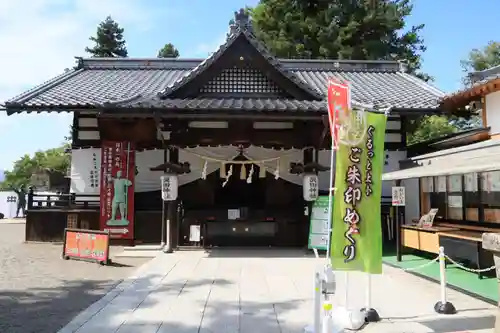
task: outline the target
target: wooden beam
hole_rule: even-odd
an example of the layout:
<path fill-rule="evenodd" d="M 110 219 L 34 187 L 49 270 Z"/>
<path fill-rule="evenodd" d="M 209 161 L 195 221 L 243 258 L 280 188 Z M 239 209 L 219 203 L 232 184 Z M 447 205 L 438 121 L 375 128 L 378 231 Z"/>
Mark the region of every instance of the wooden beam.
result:
<path fill-rule="evenodd" d="M 238 127 L 239 131 L 231 128 L 227 129 L 205 130 L 199 130 L 191 129 L 187 131 L 179 133 L 172 133 L 169 143 L 171 144 L 183 146 L 208 145 L 249 144 L 266 146 L 289 147 L 302 147 L 307 146 L 307 140 L 304 140 L 303 134 L 296 130 L 255 130 L 249 131 L 242 127 Z"/>

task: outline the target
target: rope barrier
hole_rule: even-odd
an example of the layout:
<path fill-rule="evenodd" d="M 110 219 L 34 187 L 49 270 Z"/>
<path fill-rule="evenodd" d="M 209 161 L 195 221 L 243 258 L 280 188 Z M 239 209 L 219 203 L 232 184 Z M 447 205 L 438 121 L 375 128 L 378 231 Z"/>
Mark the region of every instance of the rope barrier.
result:
<path fill-rule="evenodd" d="M 443 247 L 440 247 L 438 256 L 430 261 L 418 266 L 409 268 L 402 268 L 402 270 L 407 272 L 416 271 L 420 270 L 433 264 L 439 261 L 440 269 L 440 300 L 435 304 L 434 308 L 437 313 L 444 314 L 455 314 L 456 310 L 453 304 L 447 300 L 446 287 L 447 287 L 446 272 L 446 261 L 448 261 L 455 266 L 468 272 L 475 273 L 482 273 L 494 270 L 497 267 L 494 265 L 490 267 L 486 268 L 475 269 L 469 268 L 458 262 L 449 256 L 445 254 Z"/>
<path fill-rule="evenodd" d="M 418 266 L 409 268 L 400 268 L 404 271 L 410 272 L 413 271 L 419 270 L 429 266 L 435 263 L 439 260 L 439 254 L 438 256 L 430 261 Z"/>
<path fill-rule="evenodd" d="M 446 260 L 447 260 L 456 266 L 466 271 L 474 273 L 482 273 L 494 270 L 497 267 L 494 265 L 492 266 L 487 268 L 481 269 L 472 269 L 464 266 L 451 258 L 447 255 L 445 253 L 445 256 Z"/>
<path fill-rule="evenodd" d="M 347 308 L 343 309 L 338 308 L 337 314 L 334 323 L 331 303 L 329 299 L 329 295 L 334 294 L 336 289 L 335 277 L 330 267 L 326 267 L 324 272 L 315 271 L 314 279 L 313 324 L 304 328 L 304 332 L 310 333 L 325 332 L 342 332 L 340 325 L 352 331 L 360 329 L 365 324 L 370 322 L 365 315 L 357 319 L 356 312 L 350 312 Z M 421 270 L 438 262 L 440 276 L 439 280 L 440 286 L 440 295 L 439 300 L 434 304 L 434 309 L 436 313 L 451 315 L 457 312 L 453 304 L 447 300 L 446 260 L 457 267 L 472 273 L 482 273 L 494 270 L 496 265 L 487 268 L 473 269 L 466 267 L 449 256 L 445 254 L 443 247 L 440 247 L 438 256 L 418 266 L 406 268 L 400 268 L 404 271 L 409 272 Z M 370 291 L 368 287 L 367 292 L 367 310 L 370 306 Z M 318 256 L 315 250 L 316 258 Z M 331 273 L 329 277 L 328 271 Z"/>
<path fill-rule="evenodd" d="M 448 255 L 444 254 L 446 260 L 448 261 L 452 264 L 466 271 L 473 273 L 482 273 L 494 270 L 497 267 L 494 265 L 490 267 L 481 269 L 475 269 L 469 268 L 456 261 L 450 257 Z M 421 265 L 415 267 L 405 268 L 401 267 L 402 270 L 408 272 L 420 270 L 433 264 L 439 260 L 440 256 L 438 255 L 433 259 Z"/>

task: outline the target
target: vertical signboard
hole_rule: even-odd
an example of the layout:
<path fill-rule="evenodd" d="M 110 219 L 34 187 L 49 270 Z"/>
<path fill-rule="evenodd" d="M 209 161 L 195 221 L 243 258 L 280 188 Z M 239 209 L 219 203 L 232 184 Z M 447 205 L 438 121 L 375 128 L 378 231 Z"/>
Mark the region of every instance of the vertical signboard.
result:
<path fill-rule="evenodd" d="M 405 206 L 405 187 L 399 186 L 397 187 L 392 187 L 392 206 Z"/>
<path fill-rule="evenodd" d="M 336 175 L 335 179 L 336 195 L 334 199 L 333 216 L 333 229 L 331 245 L 331 253 L 332 267 L 337 270 L 356 271 L 378 274 L 382 273 L 382 248 L 381 207 L 382 173 L 384 161 L 384 144 L 386 120 L 386 115 L 367 112 L 360 114 L 351 111 L 356 118 L 363 117 L 366 124 L 362 138 L 358 143 L 347 144 L 340 141 L 336 159 Z"/>
<path fill-rule="evenodd" d="M 105 141 L 102 143 L 101 156 L 101 167 L 100 208 L 100 222 L 101 230 L 109 231 L 111 238 L 126 239 L 133 239 L 134 223 L 134 188 L 135 166 L 135 151 L 132 143 L 125 141 Z"/>
<path fill-rule="evenodd" d="M 303 197 L 305 201 L 314 201 L 318 198 L 319 194 L 319 187 L 318 182 L 319 184 L 318 176 L 314 174 L 306 174 L 303 178 Z"/>
<path fill-rule="evenodd" d="M 327 250 L 328 245 L 329 231 L 329 196 L 319 196 L 314 203 L 312 207 L 311 215 L 310 220 L 310 226 L 308 246 L 309 249 Z"/>
<path fill-rule="evenodd" d="M 161 176 L 161 184 L 162 200 L 167 201 L 173 201 L 177 199 L 178 195 L 178 179 L 177 175 L 169 174 L 171 175 L 167 175 Z"/>

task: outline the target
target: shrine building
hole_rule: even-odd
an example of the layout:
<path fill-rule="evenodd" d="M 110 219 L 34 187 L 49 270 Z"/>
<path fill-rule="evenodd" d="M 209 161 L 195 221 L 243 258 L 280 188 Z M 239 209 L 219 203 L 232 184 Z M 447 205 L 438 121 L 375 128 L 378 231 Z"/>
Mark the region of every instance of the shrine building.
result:
<path fill-rule="evenodd" d="M 385 172 L 399 170 L 399 161 L 406 159 L 406 127 L 412 117 L 440 113 L 440 101 L 444 93 L 409 73 L 404 62 L 386 61 L 276 59 L 254 35 L 248 17 L 239 15 L 231 26 L 226 41 L 206 59 L 108 58 L 79 58 L 74 68 L 5 102 L 6 114 L 15 117 L 18 113 L 72 112 L 71 186 L 67 197 L 51 197 L 30 195 L 26 228 L 26 240 L 52 241 L 60 239 L 66 226 L 102 230 L 103 213 L 112 231 L 112 237 L 131 243 L 159 243 L 164 237 L 163 219 L 168 219 L 175 246 L 213 246 L 236 245 L 265 246 L 305 246 L 308 240 L 310 203 L 304 200 L 303 180 L 304 174 L 317 174 L 320 195 L 328 195 L 331 141 L 328 127 L 326 94 L 329 77 L 347 81 L 352 85 L 352 105 L 370 105 L 374 108 L 390 108 L 385 139 Z M 160 177 L 166 173 L 177 175 L 178 193 L 176 200 L 166 203 L 162 201 Z M 408 197 L 418 194 L 418 179 L 404 181 Z M 390 201 L 392 181 L 383 184 L 383 197 Z M 418 202 L 408 199 L 407 212 L 419 213 Z M 192 240 L 193 225 L 200 232 L 199 239 Z M 125 186 L 125 193 L 119 193 L 118 186 Z M 128 203 L 124 207 L 122 196 Z M 125 214 L 127 219 L 117 218 Z"/>

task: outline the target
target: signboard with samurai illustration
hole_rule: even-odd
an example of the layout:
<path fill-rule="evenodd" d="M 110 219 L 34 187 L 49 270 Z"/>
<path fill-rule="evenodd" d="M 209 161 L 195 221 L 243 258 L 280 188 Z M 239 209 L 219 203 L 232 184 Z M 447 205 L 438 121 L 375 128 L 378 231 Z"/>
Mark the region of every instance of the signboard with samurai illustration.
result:
<path fill-rule="evenodd" d="M 111 238 L 128 239 L 133 239 L 134 207 L 134 187 L 135 165 L 135 152 L 134 148 L 130 142 L 112 141 L 104 141 L 102 145 L 101 154 L 102 157 L 101 162 L 100 213 L 100 226 L 102 230 L 110 232 Z"/>
<path fill-rule="evenodd" d="M 384 161 L 384 144 L 386 120 L 386 114 L 349 110 L 349 104 L 346 89 L 339 89 L 337 106 L 342 108 L 344 119 L 340 119 L 340 124 L 338 146 L 336 157 L 336 170 L 335 183 L 336 193 L 333 206 L 331 252 L 332 267 L 336 270 L 351 271 L 360 271 L 379 275 L 382 271 L 382 245 L 381 212 L 380 203 L 381 199 L 382 183 L 381 179 Z"/>

